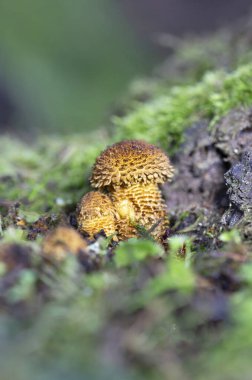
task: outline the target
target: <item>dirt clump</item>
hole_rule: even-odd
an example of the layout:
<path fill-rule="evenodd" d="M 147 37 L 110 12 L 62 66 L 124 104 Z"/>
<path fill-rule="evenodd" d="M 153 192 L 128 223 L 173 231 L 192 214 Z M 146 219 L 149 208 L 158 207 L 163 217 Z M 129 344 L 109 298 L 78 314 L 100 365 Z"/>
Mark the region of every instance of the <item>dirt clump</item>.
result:
<path fill-rule="evenodd" d="M 165 196 L 167 200 L 168 210 L 175 210 L 179 212 L 188 209 L 203 207 L 210 209 L 218 207 L 225 192 L 224 181 L 224 175 L 226 168 L 220 155 L 217 151 L 214 145 L 214 140 L 208 130 L 208 125 L 206 121 L 202 121 L 188 129 L 185 136 L 186 140 L 174 158 L 174 164 L 176 171 L 173 182 L 167 186 L 163 187 Z"/>
<path fill-rule="evenodd" d="M 215 147 L 219 150 L 224 160 L 232 164 L 239 160 L 244 152 L 251 148 L 252 144 L 252 108 L 246 109 L 242 108 L 240 109 L 236 109 L 231 111 L 224 117 L 218 122 L 213 130 L 212 135 Z"/>

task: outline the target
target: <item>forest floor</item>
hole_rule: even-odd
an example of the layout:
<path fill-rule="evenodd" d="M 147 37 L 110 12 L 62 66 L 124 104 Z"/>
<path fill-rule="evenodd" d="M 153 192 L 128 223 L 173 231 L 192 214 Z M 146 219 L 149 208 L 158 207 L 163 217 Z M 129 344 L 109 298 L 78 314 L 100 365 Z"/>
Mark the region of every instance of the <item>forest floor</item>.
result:
<path fill-rule="evenodd" d="M 252 90 L 251 35 L 249 26 L 233 31 L 222 31 L 207 40 L 191 39 L 182 43 L 171 58 L 160 68 L 157 77 L 136 82 L 118 109 L 106 131 L 99 131 L 94 136 L 42 137 L 31 146 L 11 136 L 1 137 L 0 178 L 0 357 L 1 379 L 115 379 L 232 379 L 251 379 L 252 319 L 252 189 Z M 93 241 L 80 236 L 76 231 L 76 206 L 82 195 L 88 191 L 90 171 L 99 152 L 114 142 L 128 139 L 143 139 L 160 146 L 168 153 L 175 168 L 175 175 L 172 183 L 163 186 L 162 191 L 167 204 L 170 226 L 161 244 L 154 241 L 144 228 L 139 230 L 139 237 L 115 244 L 101 232 Z M 64 238 L 57 236 L 57 226 L 64 226 Z M 64 252 L 62 261 L 53 258 L 56 251 Z"/>

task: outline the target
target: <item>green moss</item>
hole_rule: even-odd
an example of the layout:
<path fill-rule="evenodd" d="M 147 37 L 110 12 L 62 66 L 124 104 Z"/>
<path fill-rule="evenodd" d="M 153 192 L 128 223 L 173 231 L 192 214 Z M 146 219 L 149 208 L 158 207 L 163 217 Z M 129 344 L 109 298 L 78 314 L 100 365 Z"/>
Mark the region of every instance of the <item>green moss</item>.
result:
<path fill-rule="evenodd" d="M 136 264 L 138 261 L 142 261 L 149 257 L 162 257 L 164 252 L 161 246 L 155 242 L 153 242 L 150 240 L 131 238 L 124 242 L 121 242 L 119 246 L 116 248 L 115 255 L 115 263 L 118 268 L 122 267 Z"/>
<path fill-rule="evenodd" d="M 193 85 L 179 86 L 175 86 L 168 90 L 166 95 L 159 96 L 145 104 L 141 104 L 132 112 L 124 117 L 116 117 L 113 119 L 116 127 L 116 133 L 115 138 L 117 141 L 125 139 L 144 139 L 152 143 L 159 144 L 172 153 L 176 150 L 183 140 L 183 131 L 193 123 L 203 118 L 209 119 L 212 125 L 222 116 L 234 107 L 251 105 L 252 101 L 252 90 L 251 86 L 252 72 L 252 65 L 248 64 L 240 67 L 232 73 L 228 74 L 222 71 L 210 72 L 203 77 L 202 81 Z"/>
<path fill-rule="evenodd" d="M 0 143 L 1 156 L 0 159 L 0 170 L 1 174 L 0 189 L 0 197 L 2 200 L 20 202 L 26 205 L 29 212 L 34 211 L 40 212 L 51 211 L 60 211 L 63 207 L 75 205 L 82 195 L 88 189 L 88 178 L 91 166 L 97 156 L 104 146 L 99 142 L 95 144 L 90 142 L 83 137 L 72 137 L 67 139 L 63 138 L 55 137 L 51 139 L 44 139 L 36 145 L 32 146 L 18 141 L 12 138 L 3 138 Z"/>

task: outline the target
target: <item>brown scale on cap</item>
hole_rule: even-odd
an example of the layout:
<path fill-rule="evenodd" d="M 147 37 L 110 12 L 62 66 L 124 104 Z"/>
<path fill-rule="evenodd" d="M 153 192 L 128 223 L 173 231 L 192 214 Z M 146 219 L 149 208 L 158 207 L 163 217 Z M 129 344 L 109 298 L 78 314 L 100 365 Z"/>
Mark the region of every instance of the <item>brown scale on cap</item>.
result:
<path fill-rule="evenodd" d="M 123 141 L 108 148 L 98 157 L 94 166 L 91 178 L 91 183 L 93 187 L 101 189 L 107 189 L 115 207 L 117 218 L 117 231 L 121 240 L 132 236 L 136 236 L 137 232 L 134 226 L 141 223 L 146 229 L 151 229 L 153 226 L 158 225 L 152 232 L 153 236 L 159 240 L 164 233 L 168 225 L 165 205 L 160 192 L 158 185 L 168 181 L 172 178 L 174 170 L 167 155 L 162 150 L 155 146 L 142 141 Z M 127 209 L 129 212 L 127 216 Z"/>
<path fill-rule="evenodd" d="M 101 188 L 123 186 L 130 186 L 135 183 L 150 184 L 161 184 L 170 180 L 173 175 L 173 168 L 168 157 L 162 150 L 155 146 L 142 141 L 133 140 L 131 141 L 125 141 L 115 144 L 108 148 L 98 157 L 94 166 L 91 181 L 92 186 L 96 188 Z"/>
<path fill-rule="evenodd" d="M 115 210 L 111 200 L 107 195 L 102 193 L 98 191 L 92 191 L 83 196 L 77 208 L 77 218 L 78 228 L 80 232 L 87 234 L 92 238 L 102 230 L 105 232 L 106 236 L 109 236 L 115 234 L 116 230 Z"/>
<path fill-rule="evenodd" d="M 81 252 L 84 251 L 87 246 L 87 242 L 83 239 L 77 231 L 70 227 L 60 226 L 54 230 L 49 233 L 44 239 L 42 245 L 42 249 L 45 257 L 47 257 L 59 261 L 63 260 L 69 253 L 76 255 Z"/>

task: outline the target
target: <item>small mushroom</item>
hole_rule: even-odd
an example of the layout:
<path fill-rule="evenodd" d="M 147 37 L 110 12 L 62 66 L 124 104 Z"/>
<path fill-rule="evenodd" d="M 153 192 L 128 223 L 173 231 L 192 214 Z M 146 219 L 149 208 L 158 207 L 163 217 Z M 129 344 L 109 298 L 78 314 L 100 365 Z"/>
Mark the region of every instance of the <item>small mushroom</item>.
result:
<path fill-rule="evenodd" d="M 111 200 L 107 195 L 102 193 L 98 191 L 92 191 L 83 196 L 77 208 L 77 219 L 78 227 L 79 231 L 87 235 L 92 238 L 97 234 L 103 230 L 107 236 L 113 235 L 116 233 L 115 218 L 115 210 Z M 116 239 L 116 237 L 113 238 Z"/>
<path fill-rule="evenodd" d="M 133 141 L 124 141 L 115 144 L 108 148 L 98 157 L 94 166 L 91 178 L 91 183 L 94 188 L 107 191 L 115 207 L 117 220 L 117 227 L 120 239 L 125 239 L 132 236 L 136 236 L 137 232 L 135 226 L 139 223 L 149 230 L 153 230 L 152 235 L 159 239 L 165 233 L 168 223 L 165 204 L 158 185 L 170 180 L 172 178 L 174 170 L 167 155 L 162 150 L 155 146 L 142 141 L 131 140 Z"/>
<path fill-rule="evenodd" d="M 43 253 L 45 257 L 58 261 L 62 260 L 70 253 L 76 255 L 85 250 L 87 246 L 87 242 L 83 239 L 77 231 L 70 227 L 63 226 L 59 226 L 54 230 L 47 234 L 43 241 L 42 246 Z"/>

